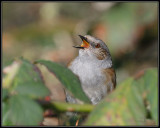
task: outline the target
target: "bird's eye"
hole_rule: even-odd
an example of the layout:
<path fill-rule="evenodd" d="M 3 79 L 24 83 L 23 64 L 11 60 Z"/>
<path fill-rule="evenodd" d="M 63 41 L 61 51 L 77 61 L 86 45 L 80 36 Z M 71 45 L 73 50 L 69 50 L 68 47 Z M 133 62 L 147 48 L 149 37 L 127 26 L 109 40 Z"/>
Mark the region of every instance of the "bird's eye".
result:
<path fill-rule="evenodd" d="M 100 47 L 100 44 L 96 44 L 95 47 L 98 48 Z"/>

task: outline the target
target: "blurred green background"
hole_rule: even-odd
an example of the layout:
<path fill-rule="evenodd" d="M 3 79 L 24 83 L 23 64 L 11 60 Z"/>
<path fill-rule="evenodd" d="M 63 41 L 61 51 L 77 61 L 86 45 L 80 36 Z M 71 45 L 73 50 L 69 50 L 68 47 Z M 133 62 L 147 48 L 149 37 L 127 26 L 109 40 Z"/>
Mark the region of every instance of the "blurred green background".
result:
<path fill-rule="evenodd" d="M 81 43 L 81 39 L 79 39 L 78 35 L 84 35 L 88 34 L 102 39 L 107 45 L 111 53 L 113 61 L 113 65 L 116 71 L 117 85 L 127 78 L 134 75 L 141 70 L 152 67 L 157 67 L 158 61 L 158 2 L 87 2 L 2 2 L 2 56 L 3 68 L 9 65 L 17 58 L 21 56 L 33 62 L 40 59 L 53 61 L 66 65 L 74 58 L 78 55 L 78 51 L 71 46 Z M 45 69 L 41 68 L 43 73 L 46 84 L 51 91 L 53 100 L 64 101 L 65 97 L 60 82 L 54 77 L 48 73 L 47 74 Z"/>

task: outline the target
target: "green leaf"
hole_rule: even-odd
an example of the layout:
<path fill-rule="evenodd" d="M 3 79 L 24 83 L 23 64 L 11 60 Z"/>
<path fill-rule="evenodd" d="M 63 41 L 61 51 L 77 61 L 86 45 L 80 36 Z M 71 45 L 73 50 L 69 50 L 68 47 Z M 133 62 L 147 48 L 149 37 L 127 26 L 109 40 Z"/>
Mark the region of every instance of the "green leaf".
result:
<path fill-rule="evenodd" d="M 2 90 L 2 99 L 4 100 L 8 95 L 8 90 L 4 88 Z"/>
<path fill-rule="evenodd" d="M 16 61 L 15 60 L 12 64 L 4 68 L 3 69 L 4 74 L 2 75 L 4 75 L 3 80 L 3 87 L 6 88 L 10 88 L 12 84 L 14 78 L 17 73 L 18 69 L 19 70 L 20 65 L 21 64 Z"/>
<path fill-rule="evenodd" d="M 42 64 L 47 67 L 50 72 L 55 74 L 56 76 L 61 82 L 67 90 L 71 92 L 74 96 L 82 101 L 87 102 L 85 103 L 90 103 L 90 101 L 83 91 L 79 80 L 72 72 L 72 71 L 66 68 L 61 65 L 50 61 L 40 60 L 35 62 L 38 63 Z"/>
<path fill-rule="evenodd" d="M 153 120 L 155 120 L 156 124 L 158 124 L 158 75 L 157 68 L 151 68 L 153 69 L 148 69 L 143 72 L 137 73 L 142 75 L 135 80 L 132 78 L 128 79 L 121 84 L 117 86 L 116 90 L 106 97 L 103 101 L 99 103 L 91 113 L 88 118 L 85 124 L 88 125 L 146 125 L 147 111 L 146 111 L 144 99 L 145 99 L 149 102 L 151 115 Z"/>
<path fill-rule="evenodd" d="M 140 93 L 141 91 L 141 96 L 146 100 L 147 100 L 149 107 L 150 107 L 149 110 L 151 114 L 152 119 L 154 119 L 157 125 L 158 123 L 158 75 L 157 68 L 153 68 L 149 69 L 142 71 L 144 72 L 142 76 L 138 79 L 136 80 L 137 84 L 137 88 L 138 86 Z"/>
<path fill-rule="evenodd" d="M 9 118 L 9 107 L 8 103 L 4 102 L 2 104 L 2 125 L 4 126 L 13 125 Z"/>
<path fill-rule="evenodd" d="M 157 68 L 152 69 L 146 70 L 144 77 L 145 84 L 144 82 L 146 89 L 147 95 L 147 99 L 149 102 L 151 113 L 152 118 L 156 121 L 157 125 L 158 123 L 158 73 Z"/>
<path fill-rule="evenodd" d="M 13 124 L 16 125 L 39 125 L 43 118 L 43 112 L 40 106 L 35 102 L 26 96 L 20 95 L 16 95 L 12 96 L 9 100 L 9 117 Z"/>
<path fill-rule="evenodd" d="M 28 61 L 24 59 L 21 58 L 19 61 L 20 65 L 19 70 L 18 70 L 16 75 L 15 76 L 12 83 L 13 90 L 14 90 L 20 94 L 31 96 L 37 98 L 43 97 L 49 95 L 49 91 L 47 87 L 44 84 L 41 74 L 39 70 L 36 66 L 32 64 Z"/>
<path fill-rule="evenodd" d="M 123 84 L 118 85 L 116 90 L 105 98 L 105 99 L 101 101 L 89 116 L 85 124 L 86 125 L 128 125 L 144 125 L 145 113 L 145 108 L 143 103 L 142 98 L 140 94 L 137 90 L 137 87 L 133 83 L 133 79 L 131 78 L 121 83 Z"/>
<path fill-rule="evenodd" d="M 19 94 L 26 95 L 32 95 L 34 97 L 44 97 L 48 95 L 49 94 L 47 89 L 46 88 L 43 83 L 39 83 L 27 82 L 29 83 L 24 83 L 24 84 L 19 86 L 15 89 Z"/>

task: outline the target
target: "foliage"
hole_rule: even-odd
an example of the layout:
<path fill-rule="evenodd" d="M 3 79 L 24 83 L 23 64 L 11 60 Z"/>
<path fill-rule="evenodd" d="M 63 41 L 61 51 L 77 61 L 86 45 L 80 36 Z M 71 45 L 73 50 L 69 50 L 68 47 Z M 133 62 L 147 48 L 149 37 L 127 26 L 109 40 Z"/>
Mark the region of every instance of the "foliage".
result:
<path fill-rule="evenodd" d="M 49 91 L 45 86 L 42 79 L 39 69 L 28 61 L 22 58 L 13 63 L 12 65 L 4 69 L 4 70 L 6 74 L 3 79 L 3 91 L 2 89 L 3 97 L 3 122 L 2 120 L 3 125 L 38 125 L 42 120 L 43 111 L 40 105 L 35 102 L 34 99 L 44 98 L 42 97 L 49 95 Z"/>
<path fill-rule="evenodd" d="M 145 101 L 146 100 L 150 102 L 151 109 L 150 110 L 152 118 L 153 119 L 157 122 L 157 101 L 158 95 L 157 90 L 157 69 L 155 68 L 153 69 L 149 69 L 145 71 L 143 75 L 139 78 L 138 79 L 132 78 L 130 78 L 123 82 L 122 84 L 118 85 L 117 89 L 110 95 L 105 98 L 91 113 L 88 118 L 85 124 L 86 125 L 145 125 L 147 117 L 147 112 L 145 104 L 144 100 Z M 36 62 L 43 63 L 51 71 L 53 71 L 56 75 L 60 75 L 61 72 L 61 77 L 65 76 L 69 76 L 67 75 L 62 75 L 65 71 L 59 70 L 59 73 L 57 74 L 57 71 L 55 71 L 55 68 L 58 69 L 54 64 L 52 61 L 52 63 L 48 61 L 38 61 Z M 78 98 L 75 94 L 78 94 L 73 92 L 75 91 L 71 89 L 70 91 L 71 91 L 74 96 Z M 147 91 L 146 97 L 144 97 L 144 93 L 146 93 Z M 143 79 L 143 83 L 139 82 Z M 60 66 L 61 67 L 60 69 L 64 69 Z M 62 83 L 61 79 L 59 79 Z M 72 86 L 75 87 L 76 89 L 76 86 Z M 68 111 L 67 108 L 66 111 Z M 52 64 L 50 65 L 47 64 Z"/>
<path fill-rule="evenodd" d="M 75 76 L 72 72 L 72 71 L 64 67 L 63 66 L 53 62 L 42 60 L 37 61 L 35 62 L 38 63 L 42 64 L 47 67 L 50 72 L 55 74 L 57 77 L 62 83 L 68 91 L 72 92 L 73 95 L 77 98 L 87 103 L 91 102 L 90 101 L 83 91 L 79 81 L 78 77 Z"/>
<path fill-rule="evenodd" d="M 72 112 L 89 113 L 88 118 L 82 122 L 82 125 L 142 125 L 146 125 L 146 120 L 153 120 L 155 124 L 158 124 L 158 107 L 158 89 L 157 82 L 158 84 L 157 68 L 147 69 L 139 73 L 134 77 L 129 78 L 119 85 L 118 84 L 116 90 L 103 99 L 98 105 L 94 106 L 90 104 L 86 104 L 90 102 L 81 88 L 80 83 L 78 79 L 70 70 L 66 68 L 61 65 L 50 61 L 40 60 L 35 62 L 41 64 L 47 67 L 47 69 L 59 79 L 62 83 L 65 88 L 75 97 L 85 103 L 83 105 L 77 104 L 72 104 L 56 102 L 50 102 L 49 107 L 55 110 L 59 110 L 56 112 L 64 112 L 68 111 Z M 5 84 L 3 86 L 3 125 L 38 125 L 42 120 L 42 110 L 43 104 L 41 106 L 34 101 L 34 99 L 41 98 L 49 94 L 48 90 L 45 86 L 41 75 L 39 69 L 28 61 L 22 58 L 17 61 L 18 65 L 16 71 L 10 72 L 4 76 L 3 81 Z M 12 77 L 10 77 L 9 73 L 13 73 Z M 6 80 L 11 80 L 11 82 L 6 82 Z M 149 112 L 150 116 L 147 116 Z"/>
<path fill-rule="evenodd" d="M 88 125 L 144 125 L 146 124 L 147 116 L 147 112 L 146 108 L 144 100 L 145 101 L 146 100 L 150 103 L 146 106 L 150 106 L 151 119 L 155 119 L 153 120 L 157 122 L 154 124 L 158 124 L 158 114 L 157 116 L 158 110 L 158 83 L 157 70 L 158 69 L 154 68 L 153 69 L 149 69 L 145 71 L 141 77 L 137 79 L 130 78 L 123 82 L 122 84 L 118 85 L 117 89 L 110 95 L 103 100 L 91 113 L 85 124 Z"/>

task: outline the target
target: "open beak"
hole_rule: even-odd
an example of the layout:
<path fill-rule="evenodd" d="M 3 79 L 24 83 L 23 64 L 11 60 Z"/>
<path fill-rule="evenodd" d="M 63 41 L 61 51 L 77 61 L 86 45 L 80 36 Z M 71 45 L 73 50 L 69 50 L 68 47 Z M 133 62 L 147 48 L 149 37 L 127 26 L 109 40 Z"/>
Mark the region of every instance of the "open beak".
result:
<path fill-rule="evenodd" d="M 81 35 L 79 35 L 82 40 L 82 44 L 79 46 L 73 46 L 73 47 L 82 49 L 87 48 L 90 46 L 90 45 L 87 40 L 87 38 Z"/>

